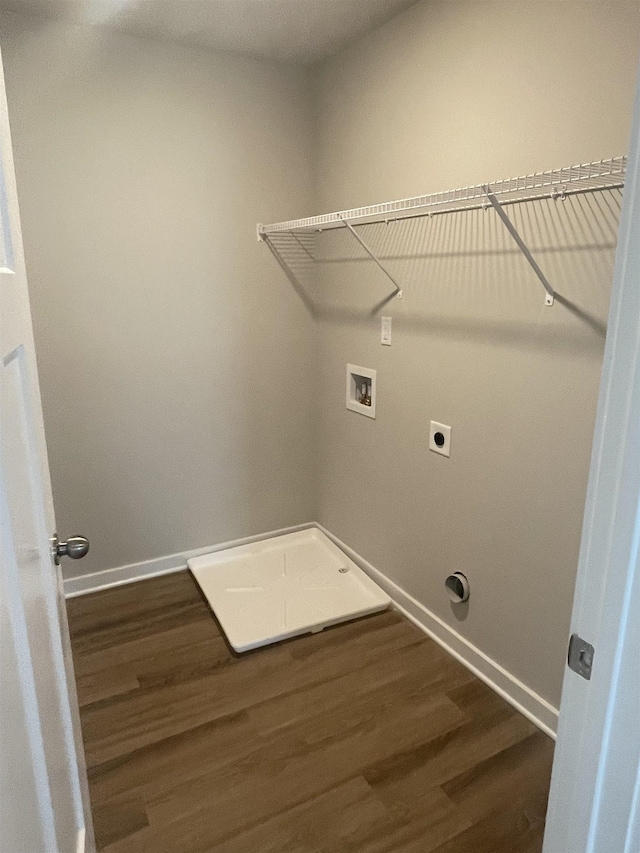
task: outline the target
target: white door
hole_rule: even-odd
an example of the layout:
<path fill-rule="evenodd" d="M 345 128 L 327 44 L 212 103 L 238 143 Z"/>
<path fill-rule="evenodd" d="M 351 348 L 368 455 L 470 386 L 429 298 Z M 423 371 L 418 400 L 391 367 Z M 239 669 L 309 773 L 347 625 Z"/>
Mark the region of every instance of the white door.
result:
<path fill-rule="evenodd" d="M 94 849 L 68 632 L 60 572 L 52 559 L 50 538 L 55 526 L 31 323 L 4 84 L 0 60 L 0 853 L 70 853 Z"/>
<path fill-rule="evenodd" d="M 639 78 L 620 228 L 612 297 L 572 619 L 572 631 L 595 648 L 590 681 L 568 668 L 564 682 L 544 848 L 545 853 L 640 853 L 640 82 Z"/>

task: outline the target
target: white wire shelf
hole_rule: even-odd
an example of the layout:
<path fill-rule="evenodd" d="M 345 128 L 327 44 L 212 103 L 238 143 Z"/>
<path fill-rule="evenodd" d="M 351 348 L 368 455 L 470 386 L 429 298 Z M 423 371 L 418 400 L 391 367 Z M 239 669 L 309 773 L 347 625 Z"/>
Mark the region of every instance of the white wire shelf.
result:
<path fill-rule="evenodd" d="M 258 236 L 261 240 L 270 235 L 285 232 L 294 233 L 323 231 L 329 229 L 346 227 L 350 224 L 363 224 L 379 222 L 390 222 L 424 216 L 485 208 L 492 205 L 488 197 L 490 193 L 503 205 L 546 199 L 554 199 L 587 192 L 623 188 L 627 159 L 625 155 L 590 163 L 561 168 L 498 181 L 415 197 L 267 225 L 258 225 Z"/>

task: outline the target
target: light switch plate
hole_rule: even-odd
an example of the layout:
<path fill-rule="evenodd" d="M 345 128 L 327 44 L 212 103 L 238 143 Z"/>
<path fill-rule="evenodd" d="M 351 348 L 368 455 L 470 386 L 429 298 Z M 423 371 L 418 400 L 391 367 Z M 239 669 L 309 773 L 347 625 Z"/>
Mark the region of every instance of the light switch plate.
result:
<path fill-rule="evenodd" d="M 392 318 L 389 316 L 381 316 L 381 345 L 391 346 L 392 322 Z"/>
<path fill-rule="evenodd" d="M 446 457 L 450 457 L 451 438 L 451 427 L 431 420 L 429 435 L 429 449 L 434 452 Z"/>

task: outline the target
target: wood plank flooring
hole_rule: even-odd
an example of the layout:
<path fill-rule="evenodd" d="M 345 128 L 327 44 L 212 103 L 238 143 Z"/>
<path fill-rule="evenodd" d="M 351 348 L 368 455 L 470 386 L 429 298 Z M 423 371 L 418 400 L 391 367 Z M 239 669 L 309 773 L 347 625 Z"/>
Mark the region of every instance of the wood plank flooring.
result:
<path fill-rule="evenodd" d="M 553 742 L 397 612 L 390 611 L 240 656 L 231 652 L 190 574 L 182 572 L 70 600 L 68 608 L 96 835 L 99 850 L 118 853 L 402 853 L 540 853 L 553 749 Z"/>

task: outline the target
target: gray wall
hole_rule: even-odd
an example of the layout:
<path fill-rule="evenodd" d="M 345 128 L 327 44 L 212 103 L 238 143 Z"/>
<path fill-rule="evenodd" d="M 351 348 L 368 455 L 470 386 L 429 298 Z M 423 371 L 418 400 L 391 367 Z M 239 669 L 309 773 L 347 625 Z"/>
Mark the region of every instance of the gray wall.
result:
<path fill-rule="evenodd" d="M 60 534 L 86 533 L 93 548 L 82 564 L 65 564 L 67 575 L 126 564 L 309 520 L 315 516 L 313 419 L 300 390 L 310 387 L 314 326 L 306 309 L 255 236 L 255 223 L 304 214 L 310 209 L 310 111 L 306 74 L 267 63 L 40 19 L 2 15 L 0 25 L 53 485 Z"/>
<path fill-rule="evenodd" d="M 551 703 L 558 704 L 579 544 L 609 293 L 620 193 L 510 209 L 550 279 L 571 304 L 544 308 L 542 289 L 492 211 L 455 215 L 407 224 L 364 228 L 361 233 L 385 256 L 404 288 L 404 299 L 390 301 L 380 313 L 393 315 L 393 347 L 380 347 L 380 319 L 370 311 L 392 288 L 345 234 L 318 237 L 315 251 L 327 261 L 315 286 L 320 304 L 320 522 L 470 641 Z M 638 3 L 424 1 L 328 62 L 318 73 L 316 89 L 316 177 L 318 212 L 404 197 L 620 154 L 627 150 L 640 27 Z M 345 366 L 348 361 L 378 369 L 377 420 L 345 410 Z M 454 569 L 467 573 L 473 590 L 468 607 L 455 612 L 444 596 L 443 579 Z M 429 419 L 453 426 L 451 459 L 428 452 Z"/>

